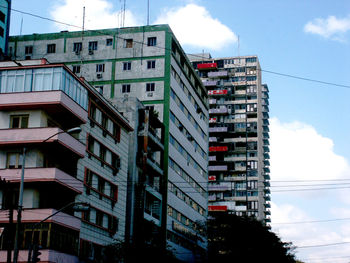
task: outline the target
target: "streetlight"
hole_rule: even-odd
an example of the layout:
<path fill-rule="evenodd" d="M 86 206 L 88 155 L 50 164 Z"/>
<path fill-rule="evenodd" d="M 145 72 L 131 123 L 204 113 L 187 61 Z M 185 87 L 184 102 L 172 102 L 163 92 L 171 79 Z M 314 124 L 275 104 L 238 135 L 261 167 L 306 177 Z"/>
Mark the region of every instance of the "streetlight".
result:
<path fill-rule="evenodd" d="M 18 262 L 18 255 L 19 251 L 18 247 L 19 237 L 20 228 L 21 220 L 23 205 L 23 195 L 24 181 L 24 177 L 25 159 L 26 149 L 27 148 L 23 147 L 22 166 L 21 174 L 20 189 L 18 205 L 17 214 L 16 233 L 15 238 L 14 251 L 13 262 L 16 263 Z M 75 127 L 64 131 L 60 131 L 56 133 L 41 142 L 45 142 L 51 138 L 59 134 L 64 133 L 72 133 L 76 132 L 81 131 L 81 127 Z"/>
<path fill-rule="evenodd" d="M 90 209 L 90 205 L 88 203 L 84 202 L 71 202 L 60 209 L 58 210 L 54 213 L 48 216 L 39 222 L 36 223 L 32 226 L 31 231 L 31 238 L 29 247 L 28 252 L 28 263 L 31 263 L 32 257 L 33 245 L 34 233 L 34 229 L 39 225 L 48 219 L 52 217 L 69 207 L 72 206 L 74 211 L 87 211 Z"/>

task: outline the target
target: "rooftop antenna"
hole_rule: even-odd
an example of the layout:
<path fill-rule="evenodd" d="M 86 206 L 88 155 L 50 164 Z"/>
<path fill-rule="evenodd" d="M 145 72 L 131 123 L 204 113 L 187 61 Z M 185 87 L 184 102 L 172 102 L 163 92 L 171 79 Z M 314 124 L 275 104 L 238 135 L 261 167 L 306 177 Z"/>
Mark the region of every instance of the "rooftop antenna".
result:
<path fill-rule="evenodd" d="M 122 23 L 121 27 L 124 27 L 125 25 L 125 16 L 126 4 L 126 0 L 124 0 L 122 10 Z"/>
<path fill-rule="evenodd" d="M 240 55 L 240 37 L 238 34 L 238 44 L 237 42 L 238 48 L 237 47 L 238 50 L 238 58 Z"/>
<path fill-rule="evenodd" d="M 150 2 L 151 1 L 147 0 L 147 25 L 149 25 L 150 11 Z"/>
<path fill-rule="evenodd" d="M 84 34 L 85 22 L 85 5 L 83 8 L 83 19 L 82 30 L 82 34 Z"/>
<path fill-rule="evenodd" d="M 20 31 L 20 35 L 22 35 L 23 19 L 23 14 L 21 18 Z"/>

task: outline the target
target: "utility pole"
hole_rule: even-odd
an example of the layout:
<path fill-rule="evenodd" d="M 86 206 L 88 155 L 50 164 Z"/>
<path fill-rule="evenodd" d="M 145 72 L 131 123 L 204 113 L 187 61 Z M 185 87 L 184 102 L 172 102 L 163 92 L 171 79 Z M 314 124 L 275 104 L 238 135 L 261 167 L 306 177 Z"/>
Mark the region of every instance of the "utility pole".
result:
<path fill-rule="evenodd" d="M 23 147 L 22 167 L 21 175 L 20 188 L 18 205 L 17 214 L 16 233 L 15 239 L 14 250 L 13 263 L 17 263 L 18 262 L 19 244 L 19 240 L 21 225 L 21 220 L 23 205 L 23 193 L 24 177 L 25 161 L 26 149 L 27 148 Z"/>

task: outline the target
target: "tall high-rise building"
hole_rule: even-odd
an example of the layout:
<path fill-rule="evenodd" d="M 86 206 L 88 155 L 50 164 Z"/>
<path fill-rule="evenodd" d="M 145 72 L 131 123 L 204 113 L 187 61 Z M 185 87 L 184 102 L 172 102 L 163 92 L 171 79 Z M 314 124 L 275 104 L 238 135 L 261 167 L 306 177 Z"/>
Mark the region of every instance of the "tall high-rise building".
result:
<path fill-rule="evenodd" d="M 259 220 L 270 223 L 270 215 L 269 164 L 269 120 L 268 86 L 261 83 L 261 71 L 257 56 L 248 56 L 217 58 L 213 58 L 208 54 L 189 55 L 198 74 L 201 78 L 209 96 L 209 182 L 208 191 L 209 213 L 225 211 L 239 215 L 255 216 Z"/>
<path fill-rule="evenodd" d="M 0 0 L 0 52 L 1 60 L 7 55 L 8 43 L 9 34 L 10 26 L 11 3 L 11 0 Z"/>
<path fill-rule="evenodd" d="M 45 58 L 49 61 L 65 63 L 76 75 L 82 76 L 101 93 L 108 99 L 136 97 L 148 108 L 154 110 L 164 125 L 164 142 L 162 175 L 160 175 L 160 195 L 155 193 L 152 197 L 154 201 L 153 212 L 160 215 L 159 220 L 153 220 L 160 228 L 162 239 L 168 243 L 174 250 L 178 258 L 191 262 L 197 259 L 198 255 L 205 253 L 206 245 L 206 238 L 202 236 L 198 226 L 207 218 L 208 142 L 208 95 L 206 90 L 176 38 L 168 25 L 153 25 L 149 26 L 75 32 L 63 31 L 59 33 L 24 35 L 11 37 L 9 43 L 9 52 L 14 59 L 28 59 Z M 133 233 L 132 228 L 129 233 Z"/>

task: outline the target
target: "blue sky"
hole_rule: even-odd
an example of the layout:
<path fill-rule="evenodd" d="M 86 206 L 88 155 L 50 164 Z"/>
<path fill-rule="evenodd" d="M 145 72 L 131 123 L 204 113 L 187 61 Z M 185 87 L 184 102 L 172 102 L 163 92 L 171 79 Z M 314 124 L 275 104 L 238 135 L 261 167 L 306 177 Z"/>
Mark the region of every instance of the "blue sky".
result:
<path fill-rule="evenodd" d="M 176 0 L 170 1 L 150 0 L 150 23 L 169 23 L 186 52 L 193 53 L 210 52 L 214 57 L 257 54 L 263 70 L 286 74 L 338 84 L 350 86 L 350 1 L 310 0 L 264 0 L 239 1 L 217 0 Z M 274 74 L 263 72 L 263 82 L 268 84 L 270 90 L 271 144 L 271 181 L 279 181 L 312 180 L 312 184 L 329 183 L 348 183 L 343 179 L 350 179 L 350 142 L 349 138 L 350 130 L 350 87 L 346 88 L 289 78 Z M 283 192 L 273 191 L 280 188 L 272 187 L 272 227 L 284 241 L 291 241 L 298 246 L 318 245 L 350 242 L 350 220 L 333 221 L 320 223 L 278 224 L 320 220 L 350 218 L 350 201 L 348 189 Z M 22 11 L 81 26 L 82 5 L 86 5 L 86 24 L 88 29 L 117 27 L 121 24 L 118 15 L 122 0 L 46 0 L 13 0 L 13 8 Z M 297 256 L 306 262 L 347 262 L 350 258 L 350 244 L 345 243 L 340 245 L 297 249 Z M 23 19 L 22 34 L 27 34 L 59 31 L 67 28 L 45 20 L 12 12 L 11 34 L 16 35 L 20 33 L 22 17 Z M 126 1 L 126 16 L 125 25 L 141 25 L 147 22 L 147 0 Z M 283 187 L 296 182 L 282 182 Z M 338 187 L 342 185 L 328 185 L 328 187 Z M 240 40 L 238 50 L 237 36 Z M 313 181 L 322 179 L 331 181 Z"/>

